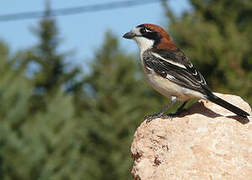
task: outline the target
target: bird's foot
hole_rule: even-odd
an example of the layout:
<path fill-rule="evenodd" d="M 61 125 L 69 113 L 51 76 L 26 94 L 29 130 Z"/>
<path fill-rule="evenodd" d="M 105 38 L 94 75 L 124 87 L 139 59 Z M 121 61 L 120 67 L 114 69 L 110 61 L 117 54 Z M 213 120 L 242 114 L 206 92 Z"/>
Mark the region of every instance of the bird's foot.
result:
<path fill-rule="evenodd" d="M 153 119 L 159 118 L 163 115 L 159 113 L 154 113 L 156 114 L 147 115 L 143 118 L 147 119 L 146 122 L 147 123 L 151 122 Z"/>
<path fill-rule="evenodd" d="M 177 97 L 173 96 L 172 95 L 171 100 L 159 113 L 157 113 L 150 115 L 145 116 L 146 120 L 147 119 L 146 123 L 148 123 L 152 121 L 153 119 L 160 118 L 165 119 L 169 118 L 170 120 L 171 116 L 168 114 L 164 114 L 169 108 L 170 107 L 176 102 L 176 98 Z M 182 106 L 181 107 L 185 105 L 186 102 L 184 102 Z"/>
<path fill-rule="evenodd" d="M 171 114 L 156 113 L 154 114 L 145 116 L 146 120 L 147 118 L 146 123 L 148 123 L 152 121 L 152 120 L 158 118 L 166 119 L 170 119 L 173 117 L 169 115 Z"/>
<path fill-rule="evenodd" d="M 145 118 L 146 120 L 147 118 L 146 123 L 152 122 L 151 121 L 154 119 L 159 118 L 164 119 L 168 119 L 172 120 L 172 118 L 173 118 L 180 115 L 182 112 L 187 111 L 186 109 L 179 109 L 179 110 L 173 113 L 164 114 L 162 113 L 157 113 L 150 115 L 146 115 Z"/>

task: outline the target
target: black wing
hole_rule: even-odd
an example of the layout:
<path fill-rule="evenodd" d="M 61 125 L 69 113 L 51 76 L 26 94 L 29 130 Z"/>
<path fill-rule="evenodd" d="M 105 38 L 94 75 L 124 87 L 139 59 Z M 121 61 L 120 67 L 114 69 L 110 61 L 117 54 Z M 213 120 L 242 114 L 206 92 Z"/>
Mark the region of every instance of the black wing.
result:
<path fill-rule="evenodd" d="M 184 54 L 183 52 L 178 49 L 177 51 L 161 50 L 147 51 L 143 54 L 143 58 L 145 65 L 156 73 L 169 80 L 186 88 L 200 92 L 205 95 L 207 99 L 233 112 L 240 116 L 247 118 L 249 115 L 248 113 L 237 107 L 220 98 L 213 94 L 207 85 L 205 80 L 203 76 L 194 67 Z"/>
<path fill-rule="evenodd" d="M 202 93 L 205 94 L 211 93 L 210 89 L 208 87 L 204 78 L 200 73 L 201 72 L 197 71 L 184 54 L 183 52 L 178 49 L 177 51 L 162 50 L 148 51 L 143 54 L 143 58 L 144 62 L 147 67 L 148 68 L 153 69 L 156 73 L 169 80 L 186 88 L 194 90 Z"/>

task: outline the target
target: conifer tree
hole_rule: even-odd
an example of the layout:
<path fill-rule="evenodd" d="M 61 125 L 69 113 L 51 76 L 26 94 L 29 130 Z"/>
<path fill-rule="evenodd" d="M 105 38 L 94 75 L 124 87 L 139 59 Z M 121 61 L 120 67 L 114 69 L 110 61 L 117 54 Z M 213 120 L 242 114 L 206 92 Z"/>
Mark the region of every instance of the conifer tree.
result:
<path fill-rule="evenodd" d="M 26 62 L 28 62 L 28 71 L 33 71 L 32 75 L 33 83 L 34 83 L 33 94 L 34 94 L 31 100 L 31 111 L 38 109 L 45 109 L 45 98 L 52 96 L 57 92 L 59 88 L 63 88 L 67 91 L 73 88 L 76 75 L 80 72 L 79 68 L 70 69 L 66 61 L 67 53 L 59 53 L 58 50 L 60 42 L 60 39 L 57 26 L 55 20 L 51 15 L 51 11 L 48 0 L 44 16 L 39 23 L 39 27 L 33 31 L 38 38 L 38 44 L 31 49 L 27 51 Z M 33 65 L 31 68 L 29 65 Z"/>
<path fill-rule="evenodd" d="M 32 90 L 32 79 L 26 77 L 24 70 L 21 74 L 13 73 L 11 68 L 8 69 L 12 75 L 7 74 L 0 77 L 1 106 L 0 107 L 1 118 L 0 135 L 0 164 L 1 176 L 5 179 L 18 179 L 22 180 L 37 179 L 120 179 L 131 179 L 130 169 L 131 165 L 130 148 L 130 144 L 136 127 L 143 119 L 147 112 L 151 113 L 159 109 L 161 100 L 150 88 L 146 88 L 135 57 L 127 55 L 119 48 L 118 40 L 112 34 L 108 34 L 104 44 L 97 52 L 95 57 L 90 66 L 91 70 L 90 74 L 84 76 L 81 96 L 79 96 L 79 115 L 77 116 L 72 95 L 63 93 L 61 88 L 49 98 L 45 98 L 45 102 L 47 107 L 43 112 L 37 110 L 33 115 L 29 115 L 30 99 L 33 95 Z"/>
<path fill-rule="evenodd" d="M 85 129 L 79 126 L 79 121 L 82 119 L 75 118 L 73 101 L 71 95 L 65 93 L 59 88 L 55 94 L 49 98 L 44 99 L 48 108 L 44 111 L 37 111 L 31 116 L 29 112 L 30 103 L 30 99 L 33 95 L 32 89 L 33 85 L 32 80 L 27 76 L 22 66 L 20 66 L 19 58 L 20 54 L 25 56 L 25 52 L 19 52 L 18 55 L 12 55 L 9 53 L 8 46 L 0 41 L 0 74 L 0 117 L 1 121 L 0 132 L 0 165 L 1 179 L 8 179 L 29 180 L 40 179 L 44 180 L 51 179 L 82 179 L 86 176 L 85 169 L 88 164 L 83 157 L 81 151 L 81 144 L 85 138 Z M 83 139 L 78 138 L 78 134 L 83 134 Z M 19 68 L 23 69 L 21 72 Z"/>
<path fill-rule="evenodd" d="M 78 180 L 83 179 L 87 180 L 100 179 L 131 179 L 131 167 L 130 146 L 134 132 L 146 115 L 158 111 L 168 100 L 154 91 L 145 81 L 137 56 L 126 54 L 120 46 L 118 39 L 112 33 L 107 33 L 103 44 L 96 52 L 89 66 L 90 73 L 84 74 L 82 79 L 77 85 L 75 81 L 76 71 L 66 71 L 65 54 L 58 52 L 59 38 L 57 28 L 48 8 L 46 15 L 41 21 L 39 28 L 35 31 L 39 38 L 38 45 L 27 51 L 18 53 L 13 55 L 9 53 L 8 46 L 0 41 L 0 116 L 1 120 L 0 131 L 0 179 L 17 179 L 21 180 L 38 179 L 44 180 L 49 179 L 69 179 Z M 251 61 L 251 23 L 250 19 L 251 5 L 249 1 L 206 0 L 202 1 L 192 0 L 192 11 L 184 13 L 181 17 L 177 17 L 166 7 L 169 20 L 168 29 L 172 34 L 175 40 L 206 78 L 215 91 L 226 91 L 230 90 L 251 100 L 252 59 Z M 27 74 L 26 64 L 29 68 L 33 61 L 36 67 L 29 70 L 34 70 L 31 74 Z M 71 89 L 73 93 L 67 93 L 66 87 Z M 32 109 L 36 104 L 40 105 L 34 108 L 40 111 Z"/>
<path fill-rule="evenodd" d="M 104 43 L 96 52 L 95 57 L 91 63 L 91 71 L 83 80 L 83 87 L 84 91 L 79 103 L 83 110 L 82 120 L 80 124 L 87 133 L 85 136 L 89 142 L 82 142 L 83 155 L 89 165 L 86 170 L 87 174 L 86 179 L 132 179 L 130 171 L 131 167 L 130 147 L 135 129 L 144 119 L 145 115 L 159 110 L 162 105 L 162 99 L 166 102 L 166 98 L 162 98 L 150 88 L 146 86 L 137 57 L 130 55 L 126 55 L 120 47 L 117 38 L 110 33 L 107 33 Z"/>

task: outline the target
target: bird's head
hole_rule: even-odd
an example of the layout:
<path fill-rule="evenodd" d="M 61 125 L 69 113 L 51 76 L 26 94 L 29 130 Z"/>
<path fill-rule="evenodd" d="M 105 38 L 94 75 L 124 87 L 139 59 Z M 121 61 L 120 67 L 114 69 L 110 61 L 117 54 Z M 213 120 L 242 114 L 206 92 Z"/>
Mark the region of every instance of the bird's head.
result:
<path fill-rule="evenodd" d="M 161 27 L 157 25 L 151 24 L 143 24 L 136 26 L 134 29 L 127 33 L 122 36 L 127 39 L 131 39 L 135 40 L 141 52 L 142 52 L 149 49 L 155 48 L 160 49 L 164 49 L 173 50 L 177 49 L 174 43 L 166 31 Z"/>

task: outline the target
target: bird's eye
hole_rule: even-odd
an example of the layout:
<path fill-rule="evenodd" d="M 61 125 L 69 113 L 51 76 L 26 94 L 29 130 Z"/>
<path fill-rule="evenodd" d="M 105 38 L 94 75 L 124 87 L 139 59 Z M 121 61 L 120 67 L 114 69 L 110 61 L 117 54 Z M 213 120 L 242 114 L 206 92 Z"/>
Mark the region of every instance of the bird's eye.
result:
<path fill-rule="evenodd" d="M 151 32 L 151 31 L 144 27 L 140 29 L 140 33 L 143 34 L 148 33 L 146 32 Z"/>
<path fill-rule="evenodd" d="M 146 32 L 146 27 L 145 29 L 144 27 L 140 29 L 141 34 L 147 33 Z"/>

